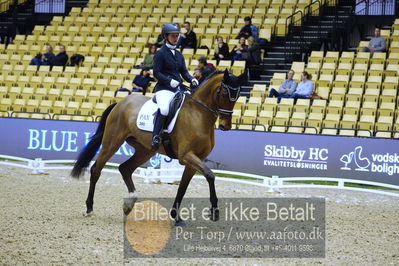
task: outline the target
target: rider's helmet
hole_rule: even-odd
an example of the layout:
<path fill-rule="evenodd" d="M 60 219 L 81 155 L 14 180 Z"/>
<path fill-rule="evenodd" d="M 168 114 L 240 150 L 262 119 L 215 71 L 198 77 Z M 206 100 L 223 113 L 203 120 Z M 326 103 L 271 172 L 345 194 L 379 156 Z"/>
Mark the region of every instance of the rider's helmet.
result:
<path fill-rule="evenodd" d="M 162 36 L 166 41 L 166 34 L 177 33 L 181 34 L 180 33 L 180 29 L 178 25 L 174 23 L 168 23 L 164 25 L 163 24 L 162 31 Z"/>

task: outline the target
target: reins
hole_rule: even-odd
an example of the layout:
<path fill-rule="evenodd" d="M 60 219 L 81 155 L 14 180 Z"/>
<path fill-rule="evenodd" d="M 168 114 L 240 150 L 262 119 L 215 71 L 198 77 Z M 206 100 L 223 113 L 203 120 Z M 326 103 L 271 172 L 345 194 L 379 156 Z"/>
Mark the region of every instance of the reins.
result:
<path fill-rule="evenodd" d="M 216 110 L 213 109 L 208 106 L 201 101 L 196 99 L 192 97 L 191 93 L 186 93 L 187 90 L 188 92 L 188 87 L 183 84 L 180 84 L 181 87 L 185 89 L 184 93 L 185 95 L 196 103 L 203 107 L 208 111 L 212 113 L 216 118 L 220 115 L 219 114 L 230 116 L 232 115 L 233 111 L 231 110 L 227 110 L 219 108 Z M 226 85 L 222 83 L 220 87 L 219 86 L 217 93 L 216 102 L 217 108 L 219 104 L 219 102 L 220 92 L 222 87 Z M 228 89 L 228 91 L 230 97 L 230 92 Z"/>

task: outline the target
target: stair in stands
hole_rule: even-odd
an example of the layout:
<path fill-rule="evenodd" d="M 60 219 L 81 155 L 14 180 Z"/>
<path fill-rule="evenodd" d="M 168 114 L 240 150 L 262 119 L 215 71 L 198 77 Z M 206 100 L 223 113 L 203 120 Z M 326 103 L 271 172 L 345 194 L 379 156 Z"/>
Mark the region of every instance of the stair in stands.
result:
<path fill-rule="evenodd" d="M 348 0 L 340 0 L 337 6 L 331 7 L 326 6 L 319 16 L 308 17 L 301 26 L 293 28 L 293 32 L 292 36 L 284 37 L 274 36 L 269 44 L 267 45 L 266 52 L 262 65 L 262 73 L 259 80 L 249 79 L 249 85 L 243 87 L 243 95 L 248 95 L 254 84 L 270 84 L 270 80 L 275 72 L 287 72 L 290 68 L 293 61 L 305 61 L 312 50 L 320 50 L 323 43 L 328 50 L 333 50 L 337 32 L 344 30 L 348 23 L 353 23 L 353 7 L 354 1 Z M 307 50 L 305 54 L 301 47 L 306 46 Z M 287 55 L 287 50 L 290 53 Z"/>

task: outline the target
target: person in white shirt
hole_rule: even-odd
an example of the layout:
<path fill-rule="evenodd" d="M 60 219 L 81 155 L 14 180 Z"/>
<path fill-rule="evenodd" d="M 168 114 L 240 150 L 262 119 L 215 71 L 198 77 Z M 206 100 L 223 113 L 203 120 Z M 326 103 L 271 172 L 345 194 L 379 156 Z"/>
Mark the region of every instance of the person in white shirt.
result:
<path fill-rule="evenodd" d="M 304 71 L 301 75 L 301 81 L 298 85 L 295 91 L 291 96 L 291 98 L 295 98 L 295 104 L 297 100 L 299 98 L 305 99 L 309 99 L 311 95 L 314 91 L 314 85 L 312 81 L 310 80 L 311 78 L 311 76 L 308 72 Z"/>

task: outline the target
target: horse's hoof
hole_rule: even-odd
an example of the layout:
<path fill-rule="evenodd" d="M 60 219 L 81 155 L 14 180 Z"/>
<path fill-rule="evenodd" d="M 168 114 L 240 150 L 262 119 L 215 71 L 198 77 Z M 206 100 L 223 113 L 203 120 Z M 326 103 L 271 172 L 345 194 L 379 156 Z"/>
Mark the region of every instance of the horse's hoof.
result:
<path fill-rule="evenodd" d="M 184 220 L 180 219 L 175 221 L 175 226 L 186 227 L 186 224 Z"/>
<path fill-rule="evenodd" d="M 91 211 L 87 211 L 83 213 L 84 218 L 85 217 L 89 217 L 94 216 L 94 213 L 92 209 Z"/>
<path fill-rule="evenodd" d="M 135 204 L 135 203 L 137 200 L 137 198 L 125 198 L 124 200 L 123 207 L 123 211 L 125 215 L 129 215 L 129 214 L 133 208 Z"/>
<path fill-rule="evenodd" d="M 210 208 L 209 212 L 210 210 L 209 216 L 210 220 L 214 221 L 218 221 L 219 219 L 219 209 L 217 208 Z"/>

